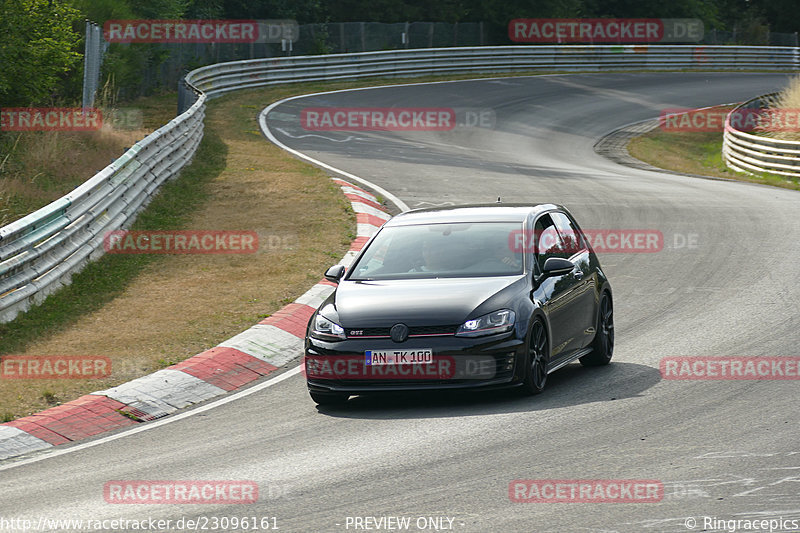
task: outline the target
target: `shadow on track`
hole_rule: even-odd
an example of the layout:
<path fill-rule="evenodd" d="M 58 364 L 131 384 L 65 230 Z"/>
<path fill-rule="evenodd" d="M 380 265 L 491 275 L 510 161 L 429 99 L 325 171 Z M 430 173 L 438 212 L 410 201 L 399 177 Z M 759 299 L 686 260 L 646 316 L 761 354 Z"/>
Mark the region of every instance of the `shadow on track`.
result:
<path fill-rule="evenodd" d="M 346 404 L 339 406 L 317 406 L 319 413 L 333 417 L 361 419 L 402 419 L 455 417 L 557 409 L 570 406 L 644 396 L 645 391 L 660 381 L 661 377 L 659 370 L 645 365 L 629 363 L 614 362 L 604 367 L 586 368 L 577 363 L 571 364 L 549 375 L 545 392 L 536 396 L 525 396 L 517 389 L 486 391 L 423 391 L 383 393 L 352 397 Z"/>

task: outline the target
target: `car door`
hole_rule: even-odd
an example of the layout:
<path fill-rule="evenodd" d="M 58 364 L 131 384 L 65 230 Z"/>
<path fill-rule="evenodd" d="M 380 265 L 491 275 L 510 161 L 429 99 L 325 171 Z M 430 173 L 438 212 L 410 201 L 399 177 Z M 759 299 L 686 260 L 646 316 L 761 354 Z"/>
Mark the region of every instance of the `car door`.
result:
<path fill-rule="evenodd" d="M 575 263 L 576 267 L 572 273 L 574 298 L 571 304 L 571 314 L 569 319 L 572 323 L 568 328 L 575 332 L 574 340 L 567 348 L 573 350 L 580 349 L 586 346 L 593 340 L 596 323 L 596 289 L 597 279 L 591 268 L 589 251 L 584 238 L 577 226 L 564 212 L 552 212 L 551 216 L 564 243 L 564 257 Z"/>
<path fill-rule="evenodd" d="M 534 297 L 540 301 L 549 323 L 551 342 L 551 365 L 555 366 L 570 354 L 579 336 L 578 326 L 574 319 L 577 291 L 581 281 L 575 278 L 574 271 L 563 275 L 546 277 L 542 275 L 544 263 L 550 257 L 565 257 L 566 247 L 550 214 L 543 214 L 534 222 Z"/>

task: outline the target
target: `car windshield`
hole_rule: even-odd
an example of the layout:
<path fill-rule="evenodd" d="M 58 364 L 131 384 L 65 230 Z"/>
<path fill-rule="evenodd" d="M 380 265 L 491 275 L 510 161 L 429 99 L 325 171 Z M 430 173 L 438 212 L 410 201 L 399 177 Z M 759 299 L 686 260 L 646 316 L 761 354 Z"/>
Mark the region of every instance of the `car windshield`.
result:
<path fill-rule="evenodd" d="M 521 222 L 482 222 L 478 223 L 442 223 L 422 225 L 398 226 L 383 228 L 359 260 L 352 268 L 348 280 L 354 281 L 396 279 L 433 278 L 445 277 L 452 278 L 519 275 L 523 272 L 523 258 L 521 252 L 513 250 L 509 243 L 510 236 L 520 232 Z"/>

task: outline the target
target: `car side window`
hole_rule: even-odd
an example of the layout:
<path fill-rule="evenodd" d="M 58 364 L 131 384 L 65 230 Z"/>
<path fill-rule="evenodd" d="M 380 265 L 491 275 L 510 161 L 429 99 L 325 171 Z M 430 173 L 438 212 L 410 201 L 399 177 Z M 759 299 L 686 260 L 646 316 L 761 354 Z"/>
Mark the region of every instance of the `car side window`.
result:
<path fill-rule="evenodd" d="M 539 267 L 539 272 L 543 271 L 544 263 L 548 257 L 561 257 L 564 244 L 553 220 L 549 214 L 545 214 L 537 219 L 534 226 L 536 261 Z"/>
<path fill-rule="evenodd" d="M 551 215 L 563 243 L 563 257 L 568 258 L 578 253 L 587 248 L 582 235 L 567 216 L 563 213 L 557 212 L 553 212 Z"/>

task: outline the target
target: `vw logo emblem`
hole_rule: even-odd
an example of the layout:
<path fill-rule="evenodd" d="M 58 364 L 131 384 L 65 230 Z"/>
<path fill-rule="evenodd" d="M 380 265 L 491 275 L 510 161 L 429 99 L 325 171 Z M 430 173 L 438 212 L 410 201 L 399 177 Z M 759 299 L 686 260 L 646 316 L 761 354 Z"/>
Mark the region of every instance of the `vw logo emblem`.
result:
<path fill-rule="evenodd" d="M 390 331 L 391 338 L 395 342 L 401 342 L 405 341 L 408 337 L 409 329 L 405 324 L 399 323 L 393 326 Z"/>

